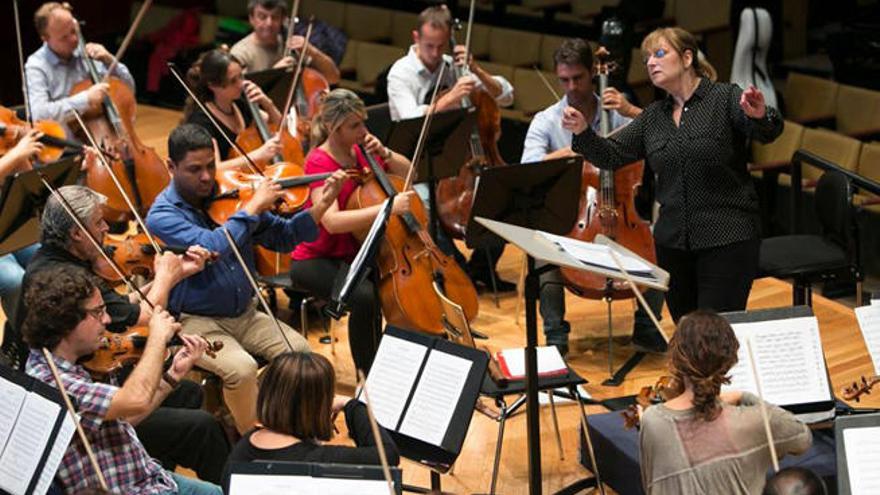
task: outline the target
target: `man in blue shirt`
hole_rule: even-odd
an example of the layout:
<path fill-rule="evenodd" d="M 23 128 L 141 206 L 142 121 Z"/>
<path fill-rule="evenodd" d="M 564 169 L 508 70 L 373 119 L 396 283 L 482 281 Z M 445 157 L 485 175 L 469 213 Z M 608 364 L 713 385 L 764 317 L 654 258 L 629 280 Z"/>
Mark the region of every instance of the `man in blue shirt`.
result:
<path fill-rule="evenodd" d="M 589 43 L 577 38 L 564 41 L 554 54 L 555 72 L 566 93 L 558 102 L 535 115 L 527 131 L 521 163 L 536 162 L 575 155 L 571 149 L 572 133 L 561 126 L 563 111 L 568 105 L 579 109 L 597 132 L 600 126 L 600 111 L 602 107 L 609 109 L 609 126 L 612 131 L 629 123 L 643 111 L 629 101 L 614 88 L 608 88 L 601 97 L 595 93 L 593 85 L 593 55 Z M 571 327 L 565 319 L 565 305 L 563 281 L 558 268 L 544 273 L 540 280 L 540 308 L 547 345 L 556 345 L 564 356 L 568 351 L 568 335 Z M 646 312 L 639 305 L 635 314 L 633 343 L 642 350 L 665 352 L 665 341 L 656 331 Z M 663 301 L 663 292 L 648 290 L 644 296 L 659 319 Z M 591 189 L 585 193 L 595 198 L 595 190 Z"/>
<path fill-rule="evenodd" d="M 298 242 L 314 240 L 318 234 L 317 222 L 336 198 L 345 176 L 341 171 L 326 180 L 323 198 L 311 208 L 286 219 L 269 212 L 283 192 L 277 183 L 265 180 L 256 186 L 252 197 L 220 227 L 208 216 L 207 209 L 210 199 L 216 192 L 216 164 L 211 137 L 201 126 L 186 123 L 173 130 L 168 139 L 169 165 L 173 180 L 154 201 L 147 218 L 148 228 L 164 242 L 173 245 L 198 245 L 219 253 L 219 259 L 203 271 L 179 283 L 170 294 L 168 308 L 181 321 L 183 333 L 200 335 L 211 341 L 220 340 L 225 346 L 215 359 L 201 359 L 197 365 L 218 375 L 224 382 L 224 397 L 239 431 L 244 433 L 256 423 L 257 365 L 251 353 L 269 360 L 289 349 L 284 337 L 279 334 L 271 317 L 257 310 L 253 290 L 221 228 L 225 228 L 234 240 L 250 271 L 254 272 L 253 246 L 258 244 L 278 252 L 290 252 Z M 284 323 L 280 324 L 294 351 L 308 351 L 308 345 L 305 339 Z"/>

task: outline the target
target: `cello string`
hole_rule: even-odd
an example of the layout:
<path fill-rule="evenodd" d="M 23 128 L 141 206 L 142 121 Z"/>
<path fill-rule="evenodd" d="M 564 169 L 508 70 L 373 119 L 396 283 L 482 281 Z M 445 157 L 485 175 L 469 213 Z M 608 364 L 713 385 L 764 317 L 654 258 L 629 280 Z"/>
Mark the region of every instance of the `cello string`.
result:
<path fill-rule="evenodd" d="M 108 68 L 102 82 L 109 82 L 112 73 L 115 69 L 128 47 L 136 31 L 153 2 L 153 0 L 145 0 L 132 24 L 129 29 L 123 41 L 115 54 L 112 62 Z"/>

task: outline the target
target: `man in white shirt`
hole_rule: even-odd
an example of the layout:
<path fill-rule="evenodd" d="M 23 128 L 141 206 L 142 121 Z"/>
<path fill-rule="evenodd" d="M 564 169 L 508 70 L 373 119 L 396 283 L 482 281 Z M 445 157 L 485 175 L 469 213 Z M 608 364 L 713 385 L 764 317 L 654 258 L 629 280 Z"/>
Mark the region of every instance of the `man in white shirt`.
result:
<path fill-rule="evenodd" d="M 418 26 L 413 31 L 413 44 L 406 55 L 393 64 L 387 75 L 387 85 L 390 116 L 395 121 L 420 117 L 427 112 L 434 87 L 440 83 L 440 89 L 448 88 L 447 92 L 438 97 L 435 111 L 440 112 L 461 107 L 463 97 L 467 96 L 475 89 L 481 87 L 494 97 L 499 106 L 510 106 L 513 102 L 513 86 L 503 77 L 490 75 L 470 56 L 466 54 L 464 45 L 455 46 L 454 57 L 445 54 L 449 44 L 452 21 L 448 8 L 444 5 L 428 7 L 419 14 Z M 503 251 L 503 245 L 488 247 L 488 257 L 474 252 L 467 268 L 473 280 L 482 283 L 491 289 L 494 266 Z M 444 251 L 456 253 L 454 245 L 439 228 L 436 240 Z M 501 292 L 514 290 L 516 285 L 495 278 L 495 288 Z M 452 65 L 461 66 L 466 63 L 471 74 L 457 78 Z M 415 187 L 425 204 L 429 209 L 427 187 L 420 184 Z M 438 82 L 441 64 L 446 64 L 443 79 Z M 464 260 L 459 254 L 456 259 Z"/>
<path fill-rule="evenodd" d="M 593 55 L 589 44 L 582 39 L 573 38 L 564 41 L 554 54 L 555 73 L 566 94 L 558 102 L 535 115 L 529 127 L 525 141 L 521 163 L 536 162 L 575 155 L 571 149 L 572 133 L 561 126 L 563 111 L 568 105 L 578 109 L 597 133 L 600 127 L 600 106 L 610 109 L 609 116 L 611 130 L 624 126 L 641 113 L 641 108 L 629 103 L 625 97 L 614 88 L 608 88 L 601 97 L 595 93 L 593 82 Z M 540 278 L 540 308 L 547 345 L 556 345 L 564 355 L 568 350 L 569 323 L 564 319 L 565 304 L 563 284 L 559 269 L 546 271 Z M 665 351 L 665 342 L 655 329 L 648 315 L 639 307 L 635 313 L 633 341 L 640 350 Z M 663 301 L 662 292 L 649 290 L 645 295 L 653 312 L 659 317 Z"/>

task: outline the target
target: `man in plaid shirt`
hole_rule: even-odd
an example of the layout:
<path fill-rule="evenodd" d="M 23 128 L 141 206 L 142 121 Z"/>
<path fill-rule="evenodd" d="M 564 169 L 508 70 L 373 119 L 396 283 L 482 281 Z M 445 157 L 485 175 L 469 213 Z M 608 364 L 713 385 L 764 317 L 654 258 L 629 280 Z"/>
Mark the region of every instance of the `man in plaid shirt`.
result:
<path fill-rule="evenodd" d="M 166 471 L 147 454 L 132 427 L 157 407 L 204 353 L 206 346 L 204 339 L 181 335 L 185 347 L 176 354 L 169 369 L 163 374 L 163 362 L 167 344 L 181 327 L 166 311 L 157 308 L 150 319 L 149 334 L 141 359 L 122 387 L 93 381 L 87 371 L 76 362 L 97 351 L 106 325 L 110 320 L 100 292 L 86 271 L 78 267 L 61 265 L 38 273 L 26 289 L 25 300 L 28 312 L 23 329 L 24 338 L 31 348 L 26 368 L 28 374 L 52 386 L 56 384 L 41 349 L 49 349 L 90 443 L 111 492 L 130 494 L 165 494 L 218 495 L 222 493 L 218 486 Z M 65 454 L 55 479 L 66 493 L 77 493 L 89 487 L 98 487 L 98 479 L 80 439 L 76 436 Z"/>

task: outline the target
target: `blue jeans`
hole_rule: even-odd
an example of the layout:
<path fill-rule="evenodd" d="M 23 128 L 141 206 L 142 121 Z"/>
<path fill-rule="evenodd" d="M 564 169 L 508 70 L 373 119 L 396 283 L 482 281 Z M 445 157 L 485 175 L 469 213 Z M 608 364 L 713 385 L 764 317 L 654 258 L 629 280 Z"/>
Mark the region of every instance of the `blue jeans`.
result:
<path fill-rule="evenodd" d="M 23 248 L 15 252 L 0 256 L 0 303 L 2 303 L 2 308 L 8 320 L 12 321 L 14 311 L 17 306 L 23 277 L 25 272 L 25 268 L 27 264 L 40 245 L 38 243 L 33 245 Z"/>
<path fill-rule="evenodd" d="M 207 482 L 188 477 L 175 473 L 170 473 L 174 480 L 178 486 L 178 492 L 166 492 L 170 495 L 174 493 L 181 495 L 223 495 L 222 489 L 218 486 Z"/>

